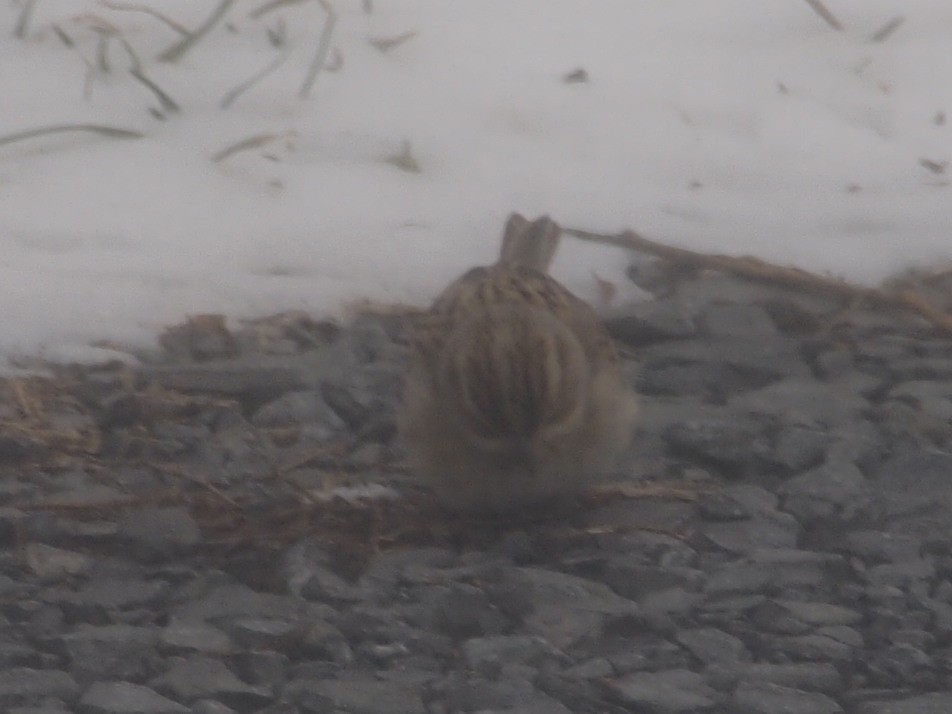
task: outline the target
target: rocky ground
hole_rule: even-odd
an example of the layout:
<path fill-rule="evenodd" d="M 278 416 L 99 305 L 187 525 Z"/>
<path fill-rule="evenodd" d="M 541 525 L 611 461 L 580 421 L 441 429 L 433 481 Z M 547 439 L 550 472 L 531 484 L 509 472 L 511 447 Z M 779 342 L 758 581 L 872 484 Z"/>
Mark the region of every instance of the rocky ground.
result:
<path fill-rule="evenodd" d="M 638 369 L 633 378 L 643 398 L 643 422 L 630 459 L 614 480 L 571 512 L 482 521 L 445 514 L 401 470 L 392 421 L 410 317 L 366 314 L 343 328 L 288 314 L 231 332 L 215 317 L 198 318 L 163 335 L 161 352 L 134 366 L 61 369 L 50 379 L 12 379 L 0 385 L 0 710 L 14 714 L 229 714 L 442 714 L 452 712 L 814 714 L 946 714 L 952 707 L 952 343 L 923 320 L 700 271 L 656 288 L 655 298 L 610 321 L 610 327 Z"/>

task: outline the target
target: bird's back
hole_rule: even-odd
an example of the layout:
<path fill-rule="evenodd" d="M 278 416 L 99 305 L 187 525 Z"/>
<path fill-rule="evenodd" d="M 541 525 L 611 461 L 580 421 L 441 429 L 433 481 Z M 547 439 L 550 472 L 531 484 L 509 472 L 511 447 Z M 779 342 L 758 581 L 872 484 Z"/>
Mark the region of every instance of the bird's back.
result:
<path fill-rule="evenodd" d="M 514 501 L 561 491 L 571 484 L 573 472 L 587 464 L 584 452 L 604 428 L 600 393 L 608 384 L 617 393 L 621 383 L 619 358 L 613 343 L 592 308 L 545 272 L 557 245 L 559 227 L 545 218 L 530 223 L 519 217 L 510 218 L 500 260 L 494 265 L 472 269 L 445 288 L 421 320 L 413 345 L 402 421 L 405 440 L 420 469 L 449 501 L 505 501 L 507 487 Z"/>

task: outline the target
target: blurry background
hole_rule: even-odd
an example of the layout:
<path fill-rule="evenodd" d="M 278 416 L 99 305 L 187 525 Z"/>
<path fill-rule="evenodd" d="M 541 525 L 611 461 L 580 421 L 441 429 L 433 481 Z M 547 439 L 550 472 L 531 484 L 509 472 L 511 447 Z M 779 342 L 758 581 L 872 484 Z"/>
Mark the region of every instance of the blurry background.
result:
<path fill-rule="evenodd" d="M 949 256 L 949 191 L 946 167 L 952 147 L 946 113 L 952 111 L 952 7 L 947 0 L 824 0 L 844 29 L 836 30 L 803 0 L 479 0 L 0 0 L 0 241 L 0 356 L 76 357 L 92 342 L 147 345 L 162 327 L 195 313 L 222 312 L 235 319 L 295 308 L 331 316 L 355 298 L 422 304 L 467 266 L 493 260 L 506 213 L 549 214 L 566 226 L 610 233 L 628 226 L 656 240 L 700 250 L 752 255 L 873 284 L 909 265 L 935 264 Z M 584 297 L 598 299 L 595 275 L 622 285 L 625 253 L 568 239 L 554 272 Z"/>

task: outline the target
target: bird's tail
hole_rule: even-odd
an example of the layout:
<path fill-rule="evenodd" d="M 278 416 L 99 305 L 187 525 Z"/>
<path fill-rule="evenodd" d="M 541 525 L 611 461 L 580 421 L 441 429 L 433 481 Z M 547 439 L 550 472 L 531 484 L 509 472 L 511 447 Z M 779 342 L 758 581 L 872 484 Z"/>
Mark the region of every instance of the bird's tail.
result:
<path fill-rule="evenodd" d="M 557 223 L 547 216 L 530 221 L 518 213 L 512 213 L 507 220 L 498 264 L 510 266 L 523 266 L 546 272 L 551 264 L 559 244 L 561 229 Z"/>

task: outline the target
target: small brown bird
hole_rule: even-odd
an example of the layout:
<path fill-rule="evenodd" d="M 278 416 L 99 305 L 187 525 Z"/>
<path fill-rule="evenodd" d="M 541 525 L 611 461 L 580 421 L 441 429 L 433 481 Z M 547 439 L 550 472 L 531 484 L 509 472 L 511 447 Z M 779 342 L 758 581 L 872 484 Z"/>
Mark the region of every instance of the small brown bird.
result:
<path fill-rule="evenodd" d="M 591 307 L 546 273 L 558 245 L 561 228 L 546 216 L 531 222 L 514 213 L 507 223 L 500 258 L 493 266 L 473 268 L 446 288 L 423 317 L 412 345 L 398 426 L 413 470 L 433 487 L 441 501 L 452 508 L 481 511 L 503 511 L 579 492 L 595 477 L 614 467 L 631 439 L 636 410 L 634 398 L 622 375 L 620 358 L 611 339 Z"/>

